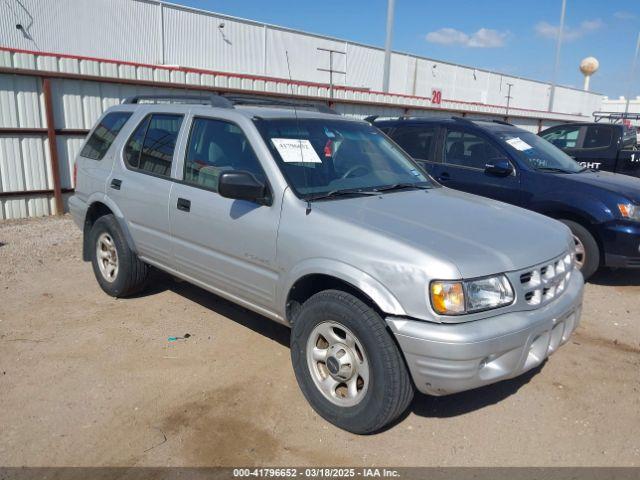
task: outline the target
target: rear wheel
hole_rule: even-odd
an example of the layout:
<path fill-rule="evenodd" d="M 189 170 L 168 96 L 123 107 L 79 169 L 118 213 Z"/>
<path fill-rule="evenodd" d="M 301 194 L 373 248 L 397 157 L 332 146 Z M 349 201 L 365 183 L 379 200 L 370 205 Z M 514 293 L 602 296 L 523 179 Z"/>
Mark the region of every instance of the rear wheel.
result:
<path fill-rule="evenodd" d="M 149 267 L 143 262 L 136 255 L 129 247 L 114 216 L 110 215 L 105 215 L 96 220 L 90 231 L 91 259 L 95 276 L 102 289 L 108 294 L 115 297 L 125 297 L 138 292 L 144 288 L 148 274 Z"/>
<path fill-rule="evenodd" d="M 391 336 L 386 329 L 383 319 L 371 308 L 357 298 L 347 293 L 335 290 L 328 290 L 317 294 L 304 303 L 292 329 L 291 342 L 291 357 L 298 384 L 309 403 L 323 418 L 343 429 L 360 434 L 372 433 L 385 427 L 405 411 L 413 397 L 413 386 L 401 354 Z"/>
<path fill-rule="evenodd" d="M 592 234 L 584 227 L 578 223 L 571 220 L 560 219 L 560 221 L 569 227 L 573 235 L 575 246 L 575 257 L 576 265 L 581 271 L 586 280 L 596 272 L 600 264 L 600 253 L 598 245 Z"/>

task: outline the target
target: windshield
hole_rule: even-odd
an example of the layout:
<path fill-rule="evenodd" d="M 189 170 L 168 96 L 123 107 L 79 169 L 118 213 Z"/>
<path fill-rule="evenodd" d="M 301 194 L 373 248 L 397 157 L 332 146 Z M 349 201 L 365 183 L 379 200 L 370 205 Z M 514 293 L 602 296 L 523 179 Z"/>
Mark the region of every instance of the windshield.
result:
<path fill-rule="evenodd" d="M 530 167 L 536 170 L 563 173 L 575 173 L 585 170 L 576 161 L 546 140 L 532 133 L 526 132 L 498 132 L 496 135 L 505 142 L 507 147 L 522 161 Z"/>
<path fill-rule="evenodd" d="M 305 200 L 347 192 L 357 195 L 361 193 L 389 191 L 402 188 L 428 188 L 436 185 L 404 152 L 373 126 L 364 123 L 330 119 L 289 118 L 285 119 L 255 119 L 256 124 L 288 182 L 297 195 Z"/>

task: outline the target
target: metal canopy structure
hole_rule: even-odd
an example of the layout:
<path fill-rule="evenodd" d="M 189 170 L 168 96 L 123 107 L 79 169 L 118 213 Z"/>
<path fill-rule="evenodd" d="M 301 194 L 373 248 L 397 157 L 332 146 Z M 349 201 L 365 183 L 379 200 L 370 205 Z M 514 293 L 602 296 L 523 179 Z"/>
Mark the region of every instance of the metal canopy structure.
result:
<path fill-rule="evenodd" d="M 593 113 L 594 121 L 599 122 L 602 120 L 607 120 L 612 123 L 621 123 L 625 120 L 640 120 L 640 113 L 611 112 L 597 111 Z"/>

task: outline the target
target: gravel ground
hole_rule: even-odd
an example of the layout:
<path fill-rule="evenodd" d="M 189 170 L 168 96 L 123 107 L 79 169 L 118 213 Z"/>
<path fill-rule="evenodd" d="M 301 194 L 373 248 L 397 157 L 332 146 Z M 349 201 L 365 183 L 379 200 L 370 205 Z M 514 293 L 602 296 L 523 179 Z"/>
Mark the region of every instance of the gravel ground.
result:
<path fill-rule="evenodd" d="M 457 395 L 437 398 L 417 395 L 407 415 L 384 433 L 363 437 L 346 433 L 325 422 L 312 411 L 298 389 L 289 360 L 288 329 L 190 285 L 155 273 L 152 288 L 135 298 L 119 300 L 108 297 L 98 287 L 89 264 L 80 261 L 81 235 L 68 217 L 0 223 L 0 466 L 200 466 L 225 465 L 480 466 L 565 465 L 640 466 L 640 272 L 603 272 L 586 288 L 583 321 L 572 340 L 541 367 L 514 380 Z M 167 342 L 167 336 L 192 334 L 187 341 Z"/>

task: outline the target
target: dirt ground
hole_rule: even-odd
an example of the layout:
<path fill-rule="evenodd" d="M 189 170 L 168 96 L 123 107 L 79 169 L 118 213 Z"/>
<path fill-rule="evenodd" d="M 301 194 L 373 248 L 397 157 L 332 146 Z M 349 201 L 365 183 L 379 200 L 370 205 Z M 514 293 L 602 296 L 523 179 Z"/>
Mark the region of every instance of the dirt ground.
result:
<path fill-rule="evenodd" d="M 152 289 L 135 298 L 116 300 L 101 292 L 89 265 L 79 259 L 81 234 L 68 217 L 0 223 L 0 466 L 210 466 L 219 465 L 482 466 L 565 465 L 640 466 L 640 272 L 606 271 L 586 287 L 583 322 L 570 342 L 541 367 L 519 378 L 466 393 L 438 398 L 417 395 L 407 415 L 387 431 L 371 436 L 355 436 L 331 426 L 312 411 L 298 389 L 289 359 L 288 329 L 190 285 L 156 273 Z M 191 335 L 187 340 L 168 342 L 168 336 Z"/>

